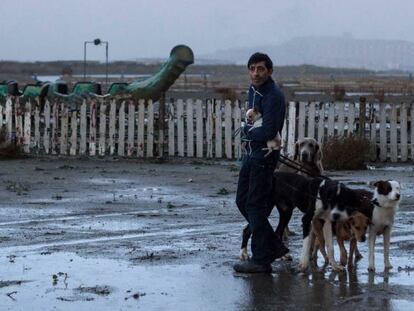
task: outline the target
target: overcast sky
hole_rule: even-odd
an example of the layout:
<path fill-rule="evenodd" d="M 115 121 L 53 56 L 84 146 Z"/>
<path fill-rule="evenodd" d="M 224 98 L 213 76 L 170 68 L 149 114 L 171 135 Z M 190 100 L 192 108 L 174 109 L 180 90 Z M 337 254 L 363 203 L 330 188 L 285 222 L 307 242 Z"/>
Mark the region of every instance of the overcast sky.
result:
<path fill-rule="evenodd" d="M 97 37 L 109 42 L 109 60 L 124 60 L 145 57 L 167 57 L 172 47 L 178 44 L 187 44 L 192 48 L 196 56 L 217 50 L 235 47 L 273 45 L 297 36 L 320 35 L 341 35 L 346 32 L 352 33 L 356 38 L 397 39 L 414 41 L 414 0 L 408 0 L 250 0 L 54 0 L 1 0 L 0 60 L 83 60 L 83 42 Z M 87 59 L 105 60 L 104 47 L 87 46 Z"/>

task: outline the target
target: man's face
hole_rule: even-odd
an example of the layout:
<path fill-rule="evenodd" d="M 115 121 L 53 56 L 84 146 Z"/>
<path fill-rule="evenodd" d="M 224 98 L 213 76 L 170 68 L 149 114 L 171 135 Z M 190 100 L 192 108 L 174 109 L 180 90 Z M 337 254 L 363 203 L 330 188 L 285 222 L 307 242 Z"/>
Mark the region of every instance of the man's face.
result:
<path fill-rule="evenodd" d="M 251 80 L 252 84 L 257 87 L 263 84 L 271 75 L 273 71 L 272 69 L 267 69 L 264 61 L 259 62 L 251 64 L 249 67 L 249 73 Z"/>

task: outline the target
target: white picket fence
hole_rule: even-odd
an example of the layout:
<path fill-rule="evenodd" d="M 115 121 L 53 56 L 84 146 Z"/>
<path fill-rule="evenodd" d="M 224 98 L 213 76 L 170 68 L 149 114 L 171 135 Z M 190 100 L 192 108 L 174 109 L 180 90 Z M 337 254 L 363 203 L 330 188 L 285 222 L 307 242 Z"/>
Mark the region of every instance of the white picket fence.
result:
<path fill-rule="evenodd" d="M 239 135 L 234 135 L 235 130 L 239 128 L 244 116 L 246 103 L 216 100 L 177 100 L 173 102 L 166 102 L 165 133 L 160 132 L 158 124 L 158 102 L 140 100 L 92 99 L 84 102 L 76 107 L 58 101 L 46 102 L 42 108 L 37 101 L 22 102 L 19 97 L 9 97 L 5 104 L 0 104 L 0 124 L 6 127 L 9 141 L 15 140 L 26 153 L 45 154 L 104 156 L 107 155 L 133 157 L 153 157 L 159 155 L 159 150 L 166 150 L 169 156 L 236 159 L 241 157 L 241 141 Z M 286 115 L 286 122 L 282 134 L 286 153 L 292 154 L 295 142 L 302 137 L 314 137 L 322 143 L 330 136 L 360 133 L 380 147 L 380 160 L 403 161 L 414 160 L 414 105 L 405 103 L 390 104 L 382 103 L 367 103 L 362 106 L 357 102 L 289 102 Z M 360 106 L 365 107 L 365 111 L 360 111 Z"/>
<path fill-rule="evenodd" d="M 325 142 L 328 137 L 334 136 L 361 135 L 370 141 L 372 146 L 378 146 L 380 151 L 379 160 L 395 162 L 399 161 L 404 162 L 409 160 L 414 161 L 414 104 L 400 103 L 370 103 L 350 102 L 290 102 L 287 115 L 287 125 L 284 129 L 284 136 L 287 141 L 287 150 L 290 155 L 293 152 L 294 142 L 304 137 L 313 137 L 321 143 Z M 372 159 L 375 160 L 375 151 Z"/>

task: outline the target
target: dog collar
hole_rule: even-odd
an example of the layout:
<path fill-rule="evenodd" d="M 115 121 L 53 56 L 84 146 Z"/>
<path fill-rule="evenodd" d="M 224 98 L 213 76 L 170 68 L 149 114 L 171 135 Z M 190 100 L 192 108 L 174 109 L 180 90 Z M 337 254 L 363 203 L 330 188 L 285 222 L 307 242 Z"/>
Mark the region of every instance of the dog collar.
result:
<path fill-rule="evenodd" d="M 380 205 L 378 201 L 376 200 L 378 199 L 374 199 L 373 201 L 372 199 L 372 203 L 377 206 L 380 207 Z"/>

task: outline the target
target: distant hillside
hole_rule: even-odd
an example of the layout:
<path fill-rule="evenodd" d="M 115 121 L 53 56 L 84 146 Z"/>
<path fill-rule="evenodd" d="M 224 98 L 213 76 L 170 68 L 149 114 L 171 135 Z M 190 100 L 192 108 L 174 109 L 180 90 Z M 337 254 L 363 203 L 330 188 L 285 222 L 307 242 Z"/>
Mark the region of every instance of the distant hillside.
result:
<path fill-rule="evenodd" d="M 349 35 L 341 37 L 298 37 L 279 45 L 248 48 L 237 48 L 225 50 L 219 50 L 214 53 L 200 56 L 205 59 L 219 59 L 225 62 L 232 62 L 238 64 L 245 64 L 249 56 L 256 51 L 263 51 L 269 54 L 278 66 L 308 64 L 326 67 L 359 68 L 363 68 L 373 70 L 397 70 L 414 71 L 414 43 L 408 41 L 394 40 L 370 40 L 356 39 Z"/>

